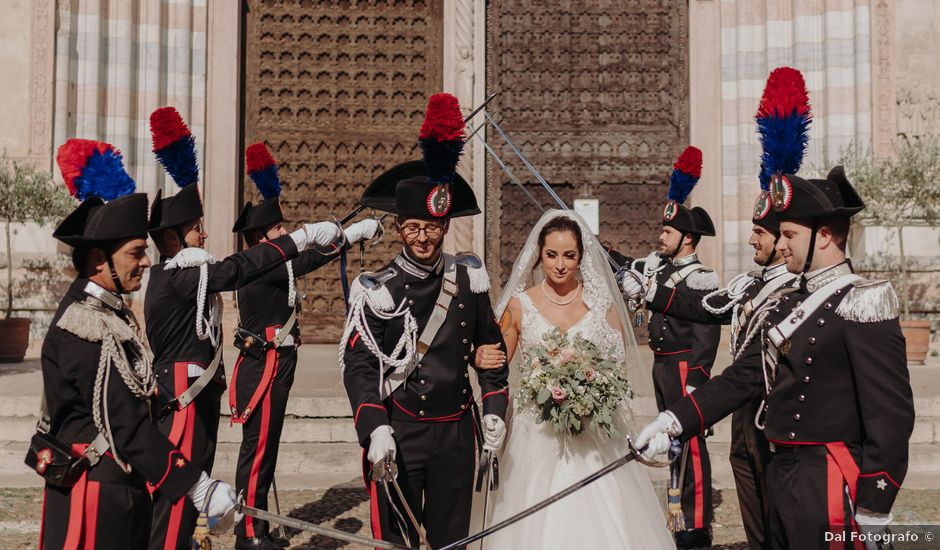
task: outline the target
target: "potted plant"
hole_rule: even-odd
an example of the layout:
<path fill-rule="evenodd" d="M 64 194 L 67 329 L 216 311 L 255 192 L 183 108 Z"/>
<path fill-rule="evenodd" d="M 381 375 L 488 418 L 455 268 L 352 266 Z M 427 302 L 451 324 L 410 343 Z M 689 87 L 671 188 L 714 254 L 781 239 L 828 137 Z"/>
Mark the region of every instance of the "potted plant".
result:
<path fill-rule="evenodd" d="M 922 364 L 926 357 L 930 339 L 930 320 L 911 320 L 911 289 L 908 258 L 906 251 L 903 227 L 920 224 L 936 225 L 940 219 L 940 139 L 936 136 L 900 137 L 893 157 L 875 158 L 870 149 L 863 150 L 853 145 L 844 150 L 839 162 L 845 166 L 847 173 L 867 205 L 861 217 L 861 222 L 886 227 L 897 241 L 897 253 L 886 256 L 894 265 L 892 271 L 897 273 L 899 286 L 898 291 L 902 307 L 902 327 L 907 343 L 908 361 L 914 364 Z"/>
<path fill-rule="evenodd" d="M 22 362 L 28 344 L 30 319 L 13 317 L 13 276 L 12 237 L 14 233 L 14 225 L 33 221 L 41 226 L 62 219 L 74 206 L 74 202 L 65 187 L 53 183 L 51 175 L 37 168 L 31 163 L 9 159 L 5 153 L 0 159 L 0 220 L 4 225 L 5 234 L 6 280 L 6 296 L 3 320 L 0 319 L 0 362 Z"/>

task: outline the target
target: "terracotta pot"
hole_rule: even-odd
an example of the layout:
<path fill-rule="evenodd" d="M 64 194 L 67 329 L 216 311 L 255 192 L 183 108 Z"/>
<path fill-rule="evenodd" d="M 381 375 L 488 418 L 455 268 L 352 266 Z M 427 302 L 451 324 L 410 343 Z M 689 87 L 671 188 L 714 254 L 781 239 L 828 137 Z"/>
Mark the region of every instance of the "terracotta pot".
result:
<path fill-rule="evenodd" d="M 918 365 L 924 364 L 929 347 L 931 331 L 931 322 L 927 320 L 901 320 L 900 322 L 903 334 L 906 340 L 906 345 L 907 359 L 909 364 Z"/>
<path fill-rule="evenodd" d="M 26 318 L 11 318 L 7 319 L 0 319 L 0 332 L 3 336 L 0 339 L 0 363 L 15 363 L 23 361 L 29 340 L 29 331 L 31 320 Z"/>

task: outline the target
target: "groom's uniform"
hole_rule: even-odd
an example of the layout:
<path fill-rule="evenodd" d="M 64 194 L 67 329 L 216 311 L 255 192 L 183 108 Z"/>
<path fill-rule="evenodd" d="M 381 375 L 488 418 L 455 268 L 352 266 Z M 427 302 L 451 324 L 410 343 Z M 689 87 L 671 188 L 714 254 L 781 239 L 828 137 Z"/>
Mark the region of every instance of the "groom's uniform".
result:
<path fill-rule="evenodd" d="M 438 548 L 468 535 L 475 465 L 480 442 L 479 415 L 469 372 L 478 345 L 504 343 L 488 297 L 489 281 L 484 265 L 473 254 L 443 255 L 431 266 L 415 262 L 404 251 L 380 271 L 359 275 L 350 292 L 350 313 L 341 346 L 344 379 L 360 444 L 367 449 L 375 429 L 390 425 L 396 445 L 397 480 L 405 494 L 408 506 L 426 530 L 429 543 Z M 423 162 L 411 162 L 397 166 L 378 178 L 363 195 L 362 204 L 410 218 L 445 221 L 455 217 L 479 213 L 471 188 L 458 175 L 446 186 L 430 183 Z M 390 486 L 371 480 L 371 465 L 363 458 L 366 486 L 370 494 L 373 536 L 384 540 L 402 542 L 404 532 L 414 544 L 419 540 L 398 497 Z M 508 365 L 498 369 L 478 371 L 483 413 L 505 417 L 508 401 Z M 393 359 L 380 361 L 379 353 Z"/>

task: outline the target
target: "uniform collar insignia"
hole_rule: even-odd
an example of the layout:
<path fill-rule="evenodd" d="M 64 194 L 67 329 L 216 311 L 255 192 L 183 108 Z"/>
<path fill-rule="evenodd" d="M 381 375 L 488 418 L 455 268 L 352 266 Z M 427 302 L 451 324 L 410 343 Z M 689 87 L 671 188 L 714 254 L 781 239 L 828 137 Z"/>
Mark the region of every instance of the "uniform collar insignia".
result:
<path fill-rule="evenodd" d="M 108 307 L 118 312 L 123 311 L 124 307 L 123 299 L 119 296 L 107 290 L 95 283 L 89 280 L 84 288 L 84 292 L 96 299 Z"/>
<path fill-rule="evenodd" d="M 762 279 L 766 282 L 788 273 L 785 261 L 781 263 L 764 269 L 762 275 Z"/>
<path fill-rule="evenodd" d="M 415 277 L 422 279 L 426 279 L 432 274 L 440 274 L 443 268 L 443 254 L 441 254 L 433 266 L 429 266 L 419 263 L 408 256 L 407 252 L 403 251 L 395 258 L 395 263 L 407 273 Z"/>
<path fill-rule="evenodd" d="M 693 253 L 678 259 L 673 260 L 672 262 L 675 267 L 683 267 L 699 261 L 696 253 Z"/>
<path fill-rule="evenodd" d="M 807 280 L 806 287 L 810 292 L 814 292 L 829 283 L 843 276 L 854 272 L 850 263 L 846 261 L 836 265 L 811 272 L 805 275 Z"/>

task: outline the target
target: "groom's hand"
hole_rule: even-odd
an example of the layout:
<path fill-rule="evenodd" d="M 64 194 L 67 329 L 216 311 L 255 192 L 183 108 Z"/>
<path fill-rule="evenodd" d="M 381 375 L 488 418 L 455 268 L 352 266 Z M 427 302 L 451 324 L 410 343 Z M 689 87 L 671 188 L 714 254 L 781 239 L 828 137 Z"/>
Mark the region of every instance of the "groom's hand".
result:
<path fill-rule="evenodd" d="M 489 451 L 496 452 L 502 447 L 506 434 L 506 429 L 505 422 L 498 415 L 492 414 L 488 414 L 483 416 L 483 422 L 484 432 L 483 436 L 484 442 L 483 449 Z"/>
<path fill-rule="evenodd" d="M 370 442 L 367 457 L 370 463 L 375 464 L 380 462 L 390 455 L 393 462 L 395 460 L 396 452 L 396 444 L 393 435 L 393 429 L 387 425 L 383 425 L 376 428 L 370 435 Z"/>
<path fill-rule="evenodd" d="M 502 343 L 496 344 L 484 344 L 477 347 L 475 353 L 475 368 L 482 370 L 488 370 L 501 368 L 506 362 L 506 353 L 501 349 Z"/>
<path fill-rule="evenodd" d="M 645 289 L 643 283 L 643 275 L 637 271 L 632 269 L 625 269 L 618 273 L 618 278 L 622 294 L 625 299 L 633 299 L 645 293 Z"/>

